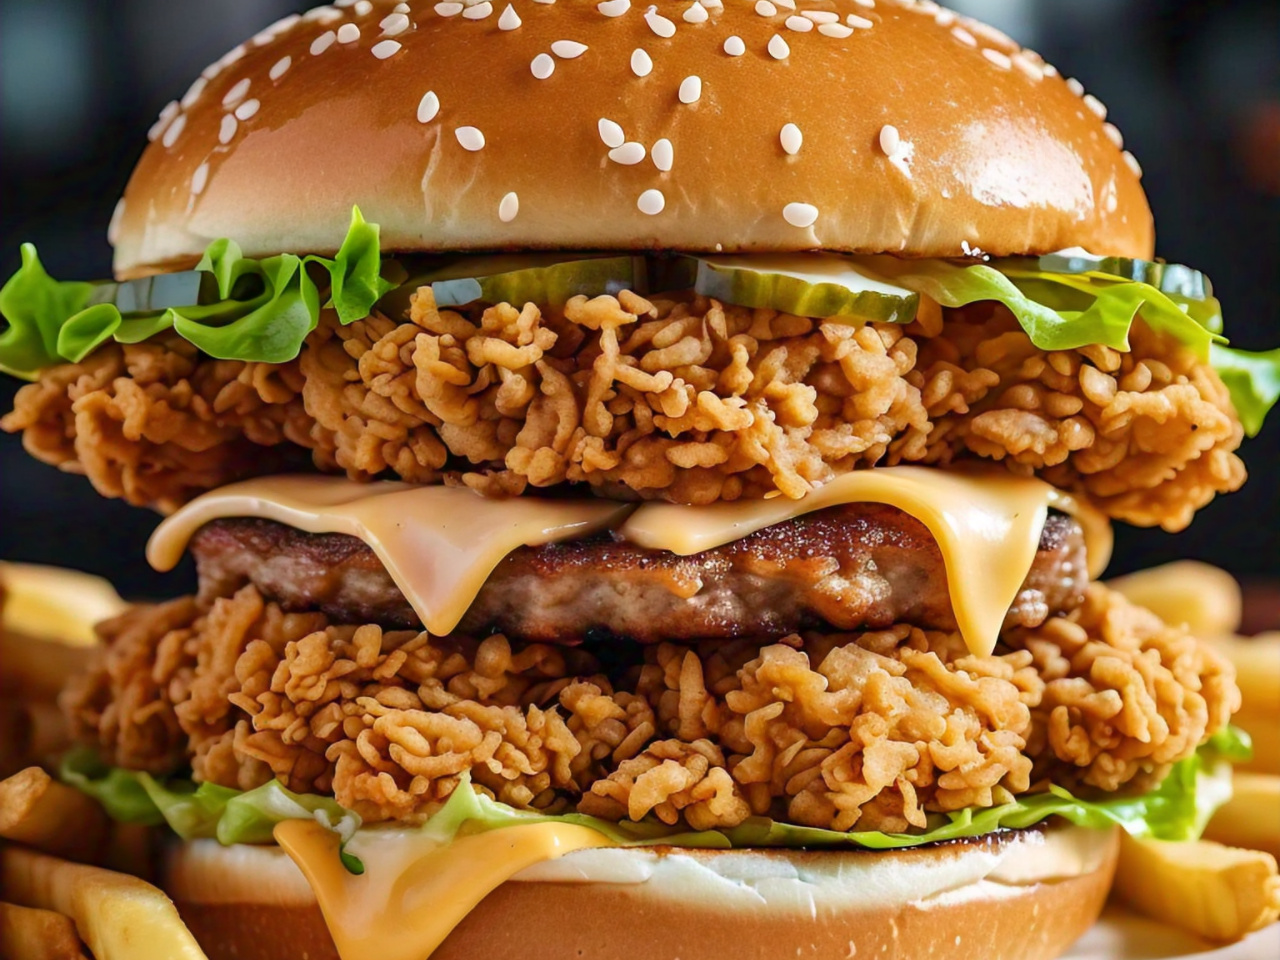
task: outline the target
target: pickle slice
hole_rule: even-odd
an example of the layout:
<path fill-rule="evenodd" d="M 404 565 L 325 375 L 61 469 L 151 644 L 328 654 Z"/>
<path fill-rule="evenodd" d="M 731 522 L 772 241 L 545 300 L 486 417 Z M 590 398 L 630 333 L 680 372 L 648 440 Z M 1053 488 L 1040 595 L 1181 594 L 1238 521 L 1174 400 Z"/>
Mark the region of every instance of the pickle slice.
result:
<path fill-rule="evenodd" d="M 220 301 L 216 280 L 211 273 L 201 271 L 185 271 L 177 273 L 164 274 L 127 281 L 94 283 L 87 306 L 113 304 L 123 316 L 160 313 L 172 308 L 179 310 Z"/>
<path fill-rule="evenodd" d="M 997 268 L 1032 270 L 1048 273 L 1073 274 L 1097 273 L 1123 280 L 1146 283 L 1166 293 L 1192 300 L 1206 300 L 1213 295 L 1212 283 L 1201 271 L 1179 264 L 1130 258 L 1097 256 L 1080 249 L 1070 249 L 1034 258 L 1007 258 L 996 262 Z"/>
<path fill-rule="evenodd" d="M 459 307 L 477 303 L 508 303 L 519 305 L 529 302 L 561 308 L 573 296 L 616 295 L 626 289 L 644 293 L 648 288 L 646 260 L 641 256 L 597 256 L 561 253 L 509 256 L 469 257 L 446 263 L 437 262 L 425 269 L 409 263 L 404 265 L 406 278 L 401 286 L 387 294 L 379 304 L 381 310 L 392 315 L 401 315 L 409 309 L 411 297 L 422 286 L 431 286 L 440 307 Z"/>
<path fill-rule="evenodd" d="M 697 292 L 724 302 L 750 308 L 766 308 L 800 316 L 882 322 L 909 323 L 916 317 L 920 295 L 874 276 L 844 257 L 821 254 L 798 254 L 787 256 L 735 256 L 697 259 L 698 269 L 695 285 Z"/>

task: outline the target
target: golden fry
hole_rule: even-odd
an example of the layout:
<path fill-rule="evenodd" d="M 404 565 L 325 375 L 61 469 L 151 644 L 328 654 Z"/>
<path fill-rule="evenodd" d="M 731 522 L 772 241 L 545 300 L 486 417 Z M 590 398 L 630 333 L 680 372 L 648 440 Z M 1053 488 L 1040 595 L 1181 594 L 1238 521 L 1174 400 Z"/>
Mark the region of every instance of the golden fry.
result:
<path fill-rule="evenodd" d="M 0 633 L 0 692 L 17 695 L 25 701 L 54 701 L 72 675 L 83 670 L 92 651 L 80 646 L 72 646 L 52 640 L 39 639 L 7 629 Z"/>
<path fill-rule="evenodd" d="M 64 645 L 94 646 L 97 642 L 93 627 L 98 622 L 123 612 L 125 605 L 110 583 L 99 577 L 64 568 L 0 562 L 0 578 L 6 590 L 2 621 L 4 629 L 29 637 L 56 641 Z"/>
<path fill-rule="evenodd" d="M 1280 633 L 1271 633 L 1250 638 L 1226 637 L 1216 640 L 1214 646 L 1234 662 L 1237 672 L 1237 682 L 1242 694 L 1242 708 L 1231 721 L 1252 735 L 1254 743 L 1254 758 L 1241 769 L 1261 773 L 1280 774 Z"/>
<path fill-rule="evenodd" d="M 1237 772 L 1233 778 L 1233 798 L 1215 814 L 1206 831 L 1206 838 L 1230 846 L 1264 851 L 1280 859 L 1280 776 Z"/>
<path fill-rule="evenodd" d="M 1155 567 L 1109 581 L 1107 585 L 1140 606 L 1146 607 L 1171 624 L 1185 624 L 1196 636 L 1209 637 L 1233 633 L 1239 628 L 1242 614 L 1242 595 L 1239 585 L 1229 573 L 1213 566 L 1196 561 L 1184 560 Z"/>
<path fill-rule="evenodd" d="M 15 847 L 0 850 L 0 887 L 10 899 L 25 906 L 55 910 L 72 918 L 80 935 L 97 960 L 208 960 L 165 893 L 140 879 L 98 868 L 85 866 Z"/>
<path fill-rule="evenodd" d="M 1209 841 L 1173 842 L 1133 838 L 1123 835 L 1114 892 L 1138 910 L 1152 918 L 1218 942 L 1236 941 L 1280 918 L 1280 879 L 1275 858 L 1267 853 L 1230 847 Z"/>
<path fill-rule="evenodd" d="M 86 955 L 73 923 L 68 917 L 52 911 L 22 907 L 0 902 L 0 956 L 10 960 L 85 960 Z"/>
<path fill-rule="evenodd" d="M 99 854 L 110 823 L 98 803 L 78 791 L 52 780 L 42 769 L 30 767 L 0 783 L 0 837 L 45 851 L 83 861 L 94 861 Z"/>

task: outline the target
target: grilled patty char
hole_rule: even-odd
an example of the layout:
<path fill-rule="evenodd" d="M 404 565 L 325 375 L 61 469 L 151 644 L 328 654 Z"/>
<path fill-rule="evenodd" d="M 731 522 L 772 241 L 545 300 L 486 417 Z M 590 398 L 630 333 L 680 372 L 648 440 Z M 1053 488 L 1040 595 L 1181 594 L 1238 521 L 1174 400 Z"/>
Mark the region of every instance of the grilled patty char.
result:
<path fill-rule="evenodd" d="M 956 628 L 940 550 L 924 524 L 898 509 L 877 504 L 859 503 L 825 509 L 769 527 L 729 544 L 688 557 L 640 547 L 603 534 L 580 540 L 517 549 L 497 565 L 458 629 L 474 636 L 498 631 L 518 640 L 575 643 L 589 637 L 625 637 L 640 642 L 781 635 L 805 628 L 879 629 L 900 623 L 947 630 Z M 417 628 L 421 623 L 372 550 L 356 538 L 338 534 L 311 534 L 258 518 L 211 521 L 192 540 L 203 598 L 227 596 L 248 582 L 289 611 L 319 610 L 341 622 Z M 1053 613 L 1071 609 L 1080 603 L 1087 580 L 1083 532 L 1072 517 L 1050 513 L 1033 567 L 1006 618 L 1005 626 L 1037 626 Z"/>

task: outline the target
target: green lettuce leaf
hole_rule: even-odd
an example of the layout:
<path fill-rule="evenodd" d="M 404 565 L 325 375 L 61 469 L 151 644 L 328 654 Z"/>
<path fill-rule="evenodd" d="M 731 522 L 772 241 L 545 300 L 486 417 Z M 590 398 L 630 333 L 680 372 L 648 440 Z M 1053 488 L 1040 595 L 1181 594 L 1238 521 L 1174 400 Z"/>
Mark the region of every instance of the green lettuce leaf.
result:
<path fill-rule="evenodd" d="M 1249 759 L 1248 736 L 1232 727 L 1217 734 L 1198 753 L 1176 764 L 1157 789 L 1145 795 L 1082 799 L 1061 788 L 1051 786 L 1048 792 L 1021 796 L 992 808 L 971 808 L 944 815 L 931 815 L 929 828 L 921 833 L 844 832 L 792 825 L 757 816 L 732 829 L 691 832 L 653 821 L 616 823 L 577 813 L 550 815 L 518 810 L 471 789 L 466 776 L 444 806 L 420 828 L 442 844 L 458 835 L 529 823 L 558 822 L 590 827 L 621 846 L 668 845 L 713 849 L 779 847 L 892 849 L 984 835 L 1002 829 L 1026 828 L 1055 815 L 1081 826 L 1096 828 L 1119 826 L 1133 835 L 1169 840 L 1197 839 L 1215 810 L 1230 798 L 1228 761 Z M 147 774 L 107 768 L 89 750 L 68 755 L 60 772 L 63 780 L 97 799 L 115 820 L 151 824 L 167 823 L 183 839 L 214 838 L 223 843 L 270 843 L 274 825 L 287 819 L 316 819 L 350 836 L 360 819 L 330 799 L 291 793 L 274 782 L 246 793 L 179 780 L 161 784 Z"/>
<path fill-rule="evenodd" d="M 212 275 L 218 298 L 198 304 L 139 314 L 123 314 L 115 303 L 89 303 L 100 284 L 57 282 L 47 275 L 32 245 L 22 247 L 22 267 L 0 290 L 0 313 L 9 324 L 0 335 L 0 371 L 33 380 L 42 369 L 67 361 L 79 362 L 110 340 L 135 344 L 170 328 L 213 358 L 278 363 L 294 359 L 319 320 L 322 289 L 329 291 L 323 307 L 334 309 L 345 325 L 369 316 L 375 303 L 396 285 L 383 278 L 378 225 L 368 223 L 356 207 L 347 235 L 334 258 L 286 254 L 261 260 L 245 258 L 237 244 L 225 239 L 212 242 L 196 269 Z"/>
<path fill-rule="evenodd" d="M 1255 353 L 1234 349 L 1215 343 L 1211 350 L 1212 363 L 1230 392 L 1233 404 L 1248 435 L 1255 436 L 1261 430 L 1266 416 L 1280 397 L 1280 348 L 1265 352 Z"/>

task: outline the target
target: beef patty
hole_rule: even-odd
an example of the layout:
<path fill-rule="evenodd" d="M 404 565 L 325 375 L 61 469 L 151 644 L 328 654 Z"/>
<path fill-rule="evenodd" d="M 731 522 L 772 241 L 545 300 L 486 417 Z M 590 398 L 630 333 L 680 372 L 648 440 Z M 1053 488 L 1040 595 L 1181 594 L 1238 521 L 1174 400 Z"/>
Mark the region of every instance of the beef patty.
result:
<path fill-rule="evenodd" d="M 879 504 L 858 503 L 825 509 L 775 525 L 718 548 L 686 557 L 621 541 L 606 533 L 580 540 L 516 549 L 495 568 L 458 629 L 473 636 L 500 632 L 516 640 L 574 643 L 590 637 L 625 637 L 641 642 L 785 635 L 805 628 L 882 629 L 899 622 L 948 631 L 956 627 L 940 550 L 925 525 L 904 512 Z M 420 628 L 420 621 L 375 554 L 361 540 L 341 534 L 311 534 L 257 518 L 212 521 L 195 534 L 191 546 L 198 567 L 202 599 L 228 596 L 248 582 L 290 612 L 320 610 L 339 622 Z M 1034 626 L 1081 603 L 1087 578 L 1083 532 L 1074 518 L 1052 512 L 1043 530 L 1035 563 L 1005 619 L 1005 626 Z"/>

